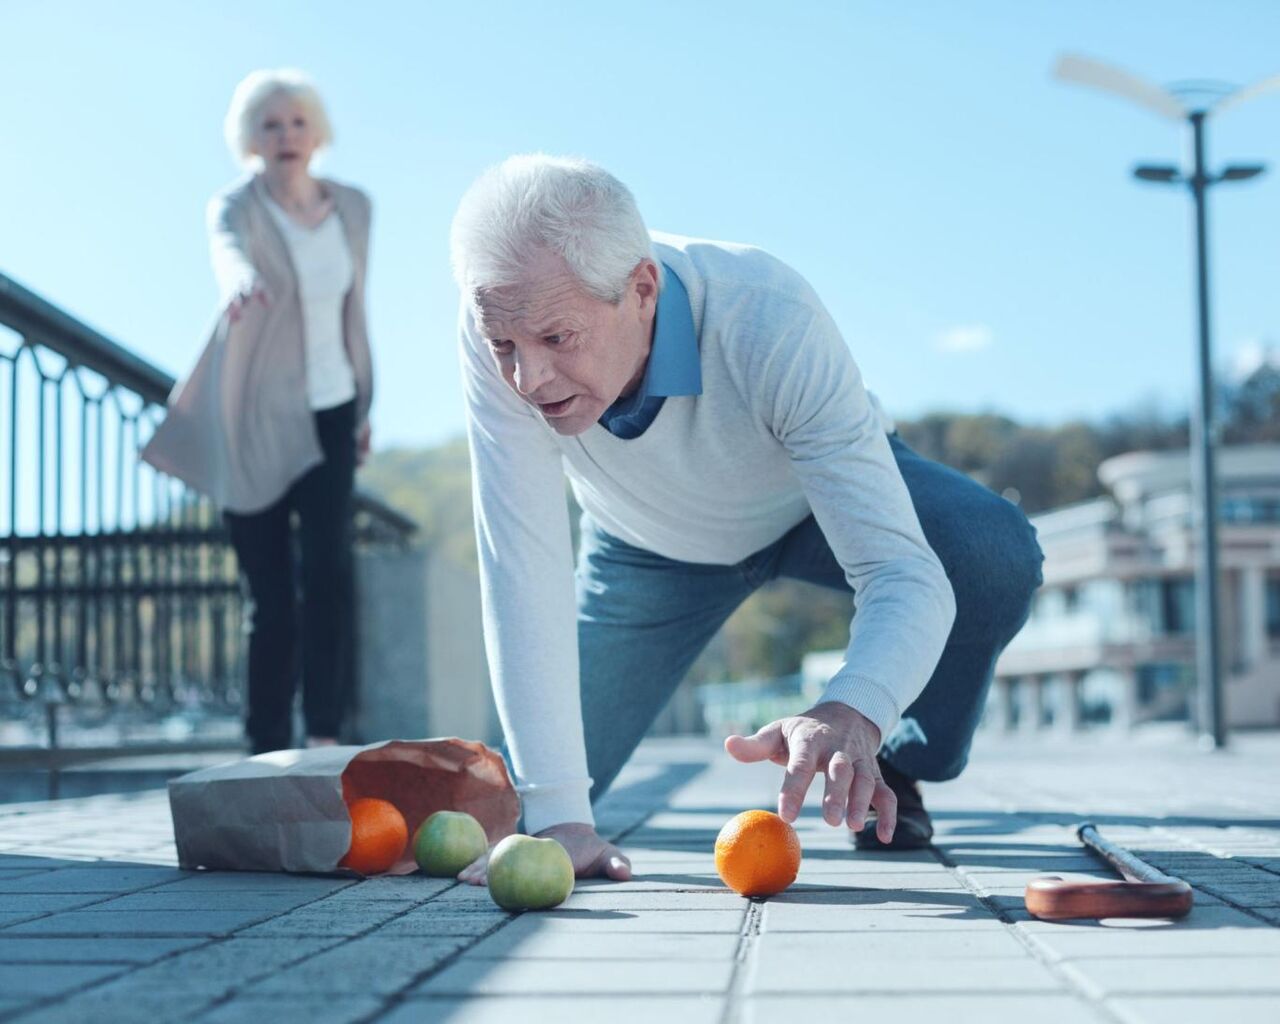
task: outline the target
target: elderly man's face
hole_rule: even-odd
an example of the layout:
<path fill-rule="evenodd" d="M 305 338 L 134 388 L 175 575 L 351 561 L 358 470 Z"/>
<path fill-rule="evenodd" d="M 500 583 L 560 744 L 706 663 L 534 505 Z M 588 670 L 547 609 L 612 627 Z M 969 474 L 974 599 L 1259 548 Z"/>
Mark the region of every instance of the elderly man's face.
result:
<path fill-rule="evenodd" d="M 529 265 L 523 282 L 477 292 L 475 299 L 477 323 L 507 384 L 561 435 L 572 436 L 584 433 L 619 396 L 631 393 L 641 382 L 649 354 L 658 290 L 656 266 L 647 259 L 634 270 L 622 301 L 615 305 L 588 295 L 560 256 L 545 251 Z"/>

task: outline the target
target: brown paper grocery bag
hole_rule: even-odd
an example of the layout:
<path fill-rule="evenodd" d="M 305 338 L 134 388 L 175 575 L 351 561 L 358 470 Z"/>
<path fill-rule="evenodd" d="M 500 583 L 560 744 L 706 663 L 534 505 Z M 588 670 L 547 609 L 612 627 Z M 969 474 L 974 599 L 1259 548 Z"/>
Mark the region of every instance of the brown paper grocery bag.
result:
<path fill-rule="evenodd" d="M 366 796 L 392 802 L 403 813 L 411 837 L 424 819 L 437 810 L 463 810 L 473 815 L 484 828 L 491 843 L 515 831 L 521 808 L 500 755 L 480 743 L 452 738 L 272 752 L 196 771 L 170 781 L 168 789 L 180 868 L 333 873 L 344 870 L 337 865 L 350 845 L 351 827 L 346 803 Z M 416 868 L 410 848 L 391 873 L 408 873 Z"/>

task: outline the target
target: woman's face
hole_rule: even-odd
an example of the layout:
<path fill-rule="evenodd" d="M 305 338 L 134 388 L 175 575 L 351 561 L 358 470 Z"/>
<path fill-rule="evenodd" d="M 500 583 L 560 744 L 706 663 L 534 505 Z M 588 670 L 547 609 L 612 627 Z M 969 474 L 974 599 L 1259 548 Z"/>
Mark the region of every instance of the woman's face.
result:
<path fill-rule="evenodd" d="M 304 104 L 286 92 L 276 92 L 264 102 L 257 113 L 252 138 L 251 152 L 261 157 L 267 170 L 279 173 L 297 173 L 306 169 L 319 144 L 319 136 Z"/>

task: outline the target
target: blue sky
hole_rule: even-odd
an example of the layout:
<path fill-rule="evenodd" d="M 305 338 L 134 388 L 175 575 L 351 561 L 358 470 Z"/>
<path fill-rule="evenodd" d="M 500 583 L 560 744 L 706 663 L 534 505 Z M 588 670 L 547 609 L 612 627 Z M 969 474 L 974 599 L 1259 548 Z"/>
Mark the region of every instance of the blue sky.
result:
<path fill-rule="evenodd" d="M 410 3 L 258 2 L 113 4 L 0 0 L 5 46 L 0 92 L 0 269 L 175 374 L 189 367 L 215 313 L 202 216 L 206 197 L 237 174 L 221 139 L 221 122 L 233 86 L 251 68 L 293 65 L 309 70 L 325 94 L 339 139 L 323 170 L 365 187 L 376 203 L 369 300 L 378 382 L 375 445 L 434 443 L 464 428 L 453 336 L 457 300 L 447 262 L 447 226 L 460 193 L 484 167 L 515 151 L 582 154 L 607 166 L 632 187 L 652 228 L 756 244 L 793 263 L 827 301 L 870 385 L 902 417 L 934 409 L 997 410 L 1043 424 L 1151 403 L 1172 411 L 1184 406 L 1193 383 L 1190 202 L 1181 191 L 1137 186 L 1127 175 L 1135 161 L 1180 162 L 1187 142 L 1179 127 L 1118 100 L 1051 81 L 1054 57 L 1071 50 L 1113 61 L 1157 82 L 1216 77 L 1241 85 L 1280 71 L 1280 5 L 1269 0 L 1127 2 L 726 2 Z M 1280 336 L 1280 92 L 1226 113 L 1210 130 L 1212 162 L 1263 160 L 1276 170 L 1258 183 L 1217 189 L 1211 212 L 1217 353 L 1222 364 Z"/>

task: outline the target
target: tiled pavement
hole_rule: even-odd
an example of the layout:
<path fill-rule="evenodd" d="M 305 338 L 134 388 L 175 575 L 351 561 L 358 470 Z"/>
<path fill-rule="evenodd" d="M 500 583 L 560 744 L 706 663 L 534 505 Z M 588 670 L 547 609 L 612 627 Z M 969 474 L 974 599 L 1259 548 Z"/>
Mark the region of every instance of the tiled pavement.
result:
<path fill-rule="evenodd" d="M 356 1022 L 592 1020 L 670 1024 L 858 1017 L 907 1022 L 1127 1022 L 1280 1021 L 1280 736 L 1245 736 L 1227 754 L 1201 754 L 1188 741 L 987 744 L 961 780 L 926 789 L 940 832 L 936 850 L 903 855 L 855 855 L 810 807 L 800 825 L 806 856 L 796 887 L 768 901 L 746 901 L 719 886 L 709 852 L 719 826 L 739 809 L 773 804 L 778 768 L 732 765 L 711 743 L 648 743 L 600 812 L 601 824 L 633 855 L 637 876 L 631 884 L 585 883 L 555 912 L 510 916 L 491 905 L 484 890 L 417 877 L 367 879 L 176 871 L 165 797 L 161 792 L 0 807 L 0 1022 Z M 1108 875 L 1074 840 L 1074 825 L 1082 819 L 1197 887 L 1196 910 L 1183 922 L 1047 923 L 1028 918 L 1020 895 L 1027 879 L 1044 872 Z"/>

